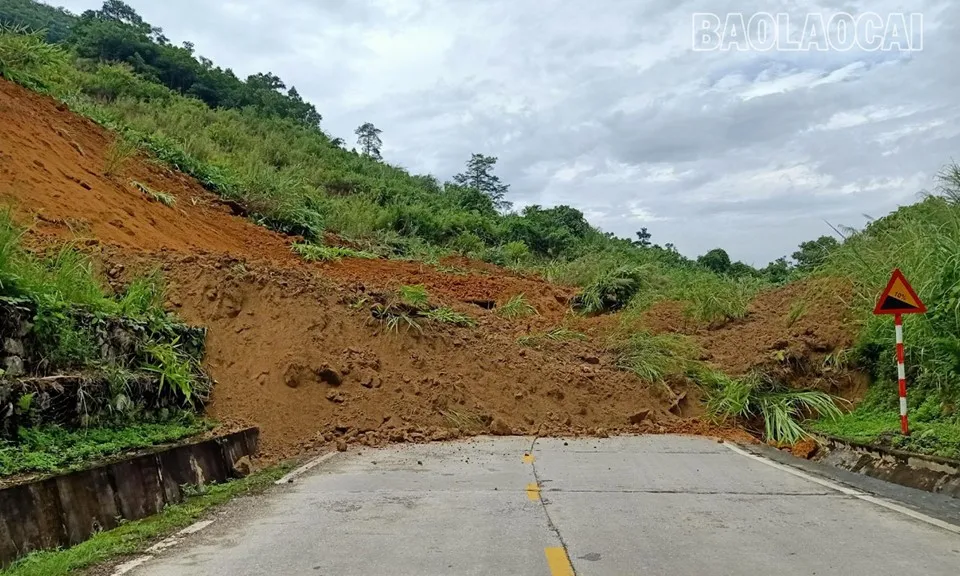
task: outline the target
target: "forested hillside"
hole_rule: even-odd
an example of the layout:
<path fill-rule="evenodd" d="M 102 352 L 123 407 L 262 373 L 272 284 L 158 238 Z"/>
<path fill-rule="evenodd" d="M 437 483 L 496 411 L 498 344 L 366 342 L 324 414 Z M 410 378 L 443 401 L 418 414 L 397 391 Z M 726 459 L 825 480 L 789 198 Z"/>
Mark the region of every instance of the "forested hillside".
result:
<path fill-rule="evenodd" d="M 413 175 L 380 159 L 381 132 L 371 122 L 357 128 L 358 149 L 348 150 L 344 140 L 323 132 L 321 113 L 270 71 L 241 78 L 196 53 L 190 42 L 173 46 L 160 29 L 144 21 L 133 9 L 118 0 L 108 0 L 100 9 L 77 16 L 32 0 L 3 0 L 0 4 L 0 22 L 23 31 L 39 31 L 47 42 L 56 42 L 57 72 L 37 70 L 20 82 L 67 97 L 70 102 L 104 123 L 124 126 L 129 138 L 172 160 L 223 195 L 241 203 L 256 220 L 276 229 L 318 240 L 325 231 L 334 232 L 377 254 L 422 258 L 453 251 L 506 265 L 538 266 L 549 260 L 569 261 L 588 255 L 591 261 L 624 264 L 663 263 L 670 266 L 697 267 L 736 277 L 762 277 L 782 283 L 792 268 L 785 258 L 772 264 L 761 273 L 746 265 L 731 261 L 723 249 L 714 250 L 695 261 L 682 257 L 669 244 L 655 245 L 645 228 L 633 240 L 619 239 L 593 228 L 576 208 L 529 206 L 511 213 L 509 186 L 495 174 L 497 158 L 488 150 L 466 159 L 463 173 L 455 175 Z M 586 274 L 555 274 L 556 280 L 578 282 L 592 279 L 603 270 L 597 266 Z"/>

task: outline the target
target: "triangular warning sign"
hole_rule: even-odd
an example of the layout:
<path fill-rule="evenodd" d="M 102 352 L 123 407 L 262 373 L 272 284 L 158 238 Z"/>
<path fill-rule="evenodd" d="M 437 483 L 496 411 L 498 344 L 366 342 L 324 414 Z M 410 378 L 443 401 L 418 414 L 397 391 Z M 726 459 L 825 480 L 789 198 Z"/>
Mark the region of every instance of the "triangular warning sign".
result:
<path fill-rule="evenodd" d="M 880 297 L 875 307 L 874 314 L 898 314 L 921 313 L 926 312 L 926 307 L 919 298 L 912 287 L 899 269 L 895 269 L 889 282 Z"/>

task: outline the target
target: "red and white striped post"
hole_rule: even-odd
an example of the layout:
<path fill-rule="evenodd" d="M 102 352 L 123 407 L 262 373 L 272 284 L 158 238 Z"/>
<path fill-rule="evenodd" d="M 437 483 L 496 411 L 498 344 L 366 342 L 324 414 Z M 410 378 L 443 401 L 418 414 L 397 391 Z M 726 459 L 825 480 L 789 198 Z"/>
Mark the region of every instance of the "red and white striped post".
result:
<path fill-rule="evenodd" d="M 898 371 L 899 396 L 901 429 L 903 435 L 909 435 L 907 412 L 906 387 L 902 316 L 904 314 L 925 313 L 927 309 L 905 277 L 899 269 L 895 269 L 886 287 L 878 299 L 873 314 L 882 315 L 894 315 L 896 338 L 896 352 Z"/>
<path fill-rule="evenodd" d="M 905 358 L 903 340 L 902 314 L 897 313 L 894 318 L 896 337 L 896 349 L 898 376 L 901 430 L 903 435 L 909 435 L 909 430 L 907 412 L 907 400 L 906 396 L 907 392 L 905 374 L 905 366 L 904 362 Z"/>

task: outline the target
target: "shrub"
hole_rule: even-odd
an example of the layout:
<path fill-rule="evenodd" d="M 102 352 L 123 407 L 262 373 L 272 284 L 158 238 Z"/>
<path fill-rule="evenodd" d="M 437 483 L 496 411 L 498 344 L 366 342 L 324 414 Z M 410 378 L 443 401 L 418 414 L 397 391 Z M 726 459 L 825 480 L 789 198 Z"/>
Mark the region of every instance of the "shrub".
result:
<path fill-rule="evenodd" d="M 0 24 L 0 75 L 9 80 L 38 91 L 49 91 L 71 77 L 68 53 L 59 46 L 46 43 L 41 33 L 29 33 L 26 28 Z"/>
<path fill-rule="evenodd" d="M 622 266 L 612 270 L 601 272 L 594 281 L 584 287 L 583 291 L 574 298 L 574 307 L 585 314 L 592 314 L 613 311 L 623 308 L 639 290 L 641 286 L 643 271 L 640 267 L 630 266 Z"/>
<path fill-rule="evenodd" d="M 502 246 L 500 250 L 504 259 L 508 264 L 517 265 L 530 258 L 531 253 L 527 245 L 521 241 L 511 241 Z"/>

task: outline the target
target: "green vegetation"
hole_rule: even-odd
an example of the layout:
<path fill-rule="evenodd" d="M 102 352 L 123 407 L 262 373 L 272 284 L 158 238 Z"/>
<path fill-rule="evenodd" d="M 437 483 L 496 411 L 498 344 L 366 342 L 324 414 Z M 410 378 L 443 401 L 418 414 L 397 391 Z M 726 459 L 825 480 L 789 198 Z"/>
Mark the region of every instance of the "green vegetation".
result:
<path fill-rule="evenodd" d="M 89 260 L 71 244 L 40 255 L 28 252 L 20 246 L 21 230 L 15 226 L 7 212 L 0 212 L 0 311 L 14 326 L 29 325 L 29 332 L 17 338 L 25 352 L 20 355 L 26 374 L 0 374 L 0 475 L 30 471 L 50 472 L 121 451 L 179 439 L 207 428 L 207 424 L 192 418 L 192 410 L 203 403 L 211 384 L 199 368 L 203 334 L 182 325 L 163 311 L 163 281 L 158 272 L 135 279 L 119 294 L 109 294 L 100 283 Z M 56 386 L 41 385 L 35 376 L 74 374 L 58 381 Z M 187 334 L 189 342 L 180 341 Z"/>
<path fill-rule="evenodd" d="M 70 430 L 55 426 L 44 426 L 36 428 L 21 428 L 17 439 L 13 442 L 0 442 L 0 476 L 31 472 L 53 473 L 73 470 L 89 462 L 132 450 L 174 441 L 209 430 L 213 424 L 184 413 L 178 418 L 166 422 L 152 423 L 144 422 L 121 427 L 104 427 Z"/>
<path fill-rule="evenodd" d="M 430 296 L 424 285 L 402 285 L 395 292 L 376 302 L 370 308 L 371 316 L 381 323 L 388 331 L 398 332 L 402 326 L 407 331 L 412 329 L 422 334 L 423 328 L 416 318 L 421 318 L 440 323 L 464 327 L 476 327 L 476 320 L 468 315 L 458 312 L 447 306 L 433 306 L 430 302 Z M 366 301 L 362 301 L 355 307 L 362 307 Z"/>
<path fill-rule="evenodd" d="M 762 374 L 755 373 L 739 378 L 733 378 L 711 371 L 704 371 L 699 375 L 708 392 L 708 412 L 720 420 L 737 419 L 748 424 L 752 421 L 762 422 L 764 438 L 775 442 L 792 445 L 809 435 L 800 422 L 811 416 L 818 416 L 824 421 L 834 421 L 842 415 L 834 397 L 820 391 L 788 389 Z"/>
<path fill-rule="evenodd" d="M 94 349 L 97 344 L 97 324 L 119 316 L 141 323 L 150 335 L 146 347 L 151 359 L 148 368 L 173 378 L 171 382 L 188 398 L 195 374 L 188 354 L 175 349 L 176 343 L 168 338 L 173 322 L 163 309 L 162 279 L 157 273 L 132 281 L 120 295 L 108 295 L 94 273 L 90 261 L 72 245 L 68 244 L 48 255 L 33 255 L 20 247 L 21 230 L 15 225 L 8 212 L 0 212 L 0 300 L 14 303 L 27 302 L 36 308 L 33 330 L 38 346 L 38 351 L 48 372 L 61 369 L 92 366 L 98 354 Z"/>
<path fill-rule="evenodd" d="M 415 285 L 411 286 L 405 285 L 398 289 L 399 298 L 401 302 L 410 307 L 419 310 L 427 309 L 429 305 L 429 295 L 424 285 Z"/>
<path fill-rule="evenodd" d="M 527 300 L 524 294 L 517 294 L 509 299 L 506 303 L 496 308 L 496 311 L 501 317 L 513 319 L 522 318 L 538 314 L 537 310 Z"/>
<path fill-rule="evenodd" d="M 787 317 L 786 326 L 790 327 L 805 315 L 806 311 L 806 302 L 802 300 L 792 303 Z"/>
<path fill-rule="evenodd" d="M 239 496 L 254 494 L 264 491 L 289 470 L 289 466 L 280 466 L 255 473 L 245 478 L 218 485 L 205 486 L 180 504 L 168 506 L 159 514 L 140 520 L 123 524 L 115 529 L 99 533 L 89 540 L 65 550 L 32 553 L 4 570 L 0 570 L 0 576 L 57 576 L 66 575 L 124 555 L 129 555 L 143 550 L 155 541 L 195 522 L 211 509 Z"/>
<path fill-rule="evenodd" d="M 874 382 L 866 400 L 836 423 L 824 423 L 818 426 L 825 432 L 862 441 L 874 441 L 934 454 L 958 454 L 958 439 L 960 392 L 960 309 L 960 166 L 951 163 L 939 174 L 938 194 L 872 222 L 861 231 L 845 231 L 847 236 L 842 244 L 830 251 L 817 273 L 851 278 L 855 286 L 853 306 L 861 326 L 851 360 L 870 372 Z M 893 322 L 890 317 L 872 315 L 875 301 L 893 269 L 898 267 L 902 270 L 929 309 L 926 314 L 904 316 L 904 332 L 910 420 L 915 432 L 909 439 L 899 435 L 898 396 Z"/>
<path fill-rule="evenodd" d="M 643 269 L 639 267 L 623 266 L 618 268 L 600 271 L 595 277 L 574 300 L 574 307 L 586 314 L 592 314 L 617 310 L 623 308 L 640 289 L 643 275 Z"/>
<path fill-rule="evenodd" d="M 307 239 L 293 248 L 306 259 L 323 260 L 363 257 L 414 259 L 434 263 L 451 252 L 536 272 L 551 281 L 582 288 L 572 304 L 583 314 L 598 314 L 621 310 L 630 318 L 660 301 L 678 300 L 693 323 L 718 324 L 745 317 L 748 303 L 758 291 L 814 273 L 854 278 L 862 330 L 851 360 L 871 371 L 879 384 L 895 381 L 890 320 L 869 315 L 877 290 L 893 267 L 901 267 L 931 307 L 930 314 L 906 319 L 908 365 L 912 405 L 938 407 L 928 424 L 958 424 L 955 408 L 960 395 L 960 314 L 960 173 L 954 165 L 943 173 L 941 195 L 900 210 L 839 242 L 829 235 L 801 244 L 790 260 L 781 257 L 760 270 L 734 260 L 718 247 L 693 260 L 682 255 L 670 244 L 656 245 L 645 227 L 631 240 L 592 228 L 580 211 L 568 206 L 530 206 L 511 212 L 509 186 L 496 173 L 497 157 L 476 152 L 466 161 L 464 171 L 444 182 L 431 175 L 416 175 L 381 160 L 384 133 L 368 121 L 356 129 L 359 151 L 322 131 L 320 113 L 271 72 L 240 78 L 195 53 L 191 43 L 176 46 L 123 2 L 112 0 L 79 16 L 27 0 L 8 0 L 0 10 L 0 76 L 64 100 L 72 109 L 119 133 L 118 143 L 133 142 L 159 160 L 197 178 L 205 187 L 243 207 L 247 215 L 259 224 Z M 677 370 L 675 343 L 626 332 L 615 346 L 624 367 L 656 377 Z M 466 324 L 467 320 L 402 294 L 372 305 L 371 314 L 392 330 L 421 330 L 420 318 Z M 54 363 L 91 354 L 90 343 L 65 315 L 57 321 L 38 322 Z M 72 301 L 101 310 L 119 305 L 93 285 L 64 281 L 53 301 Z M 748 402 L 749 415 L 798 416 L 820 400 L 811 397 L 788 401 L 778 396 L 776 402 Z M 859 422 L 895 408 L 895 386 L 890 386 L 872 403 L 843 418 Z M 321 246 L 325 233 L 339 234 L 363 250 Z M 525 336 L 520 343 L 532 345 L 569 338 L 548 333 Z M 106 172 L 121 172 L 125 150 L 110 152 Z M 774 421 L 772 430 L 788 437 L 797 432 Z M 787 317 L 791 325 L 804 315 L 799 304 Z M 162 195 L 140 188 L 149 198 L 166 203 Z M 70 270 L 70 252 L 60 268 Z M 773 395 L 779 390 L 750 386 Z"/>
<path fill-rule="evenodd" d="M 635 331 L 622 338 L 615 340 L 614 350 L 617 355 L 617 363 L 620 368 L 630 371 L 647 382 L 662 382 L 665 377 L 672 375 L 684 376 L 693 366 L 692 358 L 696 349 L 688 337 L 672 334 L 654 335 L 645 331 Z"/>
<path fill-rule="evenodd" d="M 146 195 L 151 200 L 162 204 L 168 207 L 173 207 L 176 202 L 176 198 L 172 195 L 167 193 L 154 190 L 146 185 L 136 181 L 131 181 L 131 184 Z"/>
<path fill-rule="evenodd" d="M 428 310 L 422 314 L 424 317 L 441 323 L 450 324 L 463 327 L 471 327 L 476 326 L 476 320 L 465 314 L 455 311 L 448 307 L 444 306 Z"/>
<path fill-rule="evenodd" d="M 137 149 L 136 143 L 126 138 L 118 137 L 108 146 L 105 157 L 104 164 L 104 174 L 108 176 L 115 176 L 121 174 L 135 156 Z"/>
<path fill-rule="evenodd" d="M 548 331 L 540 333 L 536 333 L 519 337 L 517 339 L 518 344 L 525 346 L 535 347 L 547 342 L 585 341 L 589 338 L 585 334 L 563 327 L 557 327 Z"/>
<path fill-rule="evenodd" d="M 409 311 L 395 304 L 374 304 L 371 308 L 371 315 L 383 325 L 390 332 L 398 333 L 401 326 L 407 331 L 412 329 L 421 334 L 423 333 L 422 326 L 414 319 L 420 311 Z"/>
<path fill-rule="evenodd" d="M 351 258 L 374 259 L 378 258 L 375 254 L 338 246 L 327 246 L 310 243 L 293 243 L 292 250 L 301 256 L 306 260 L 313 261 L 338 261 L 343 258 Z"/>

